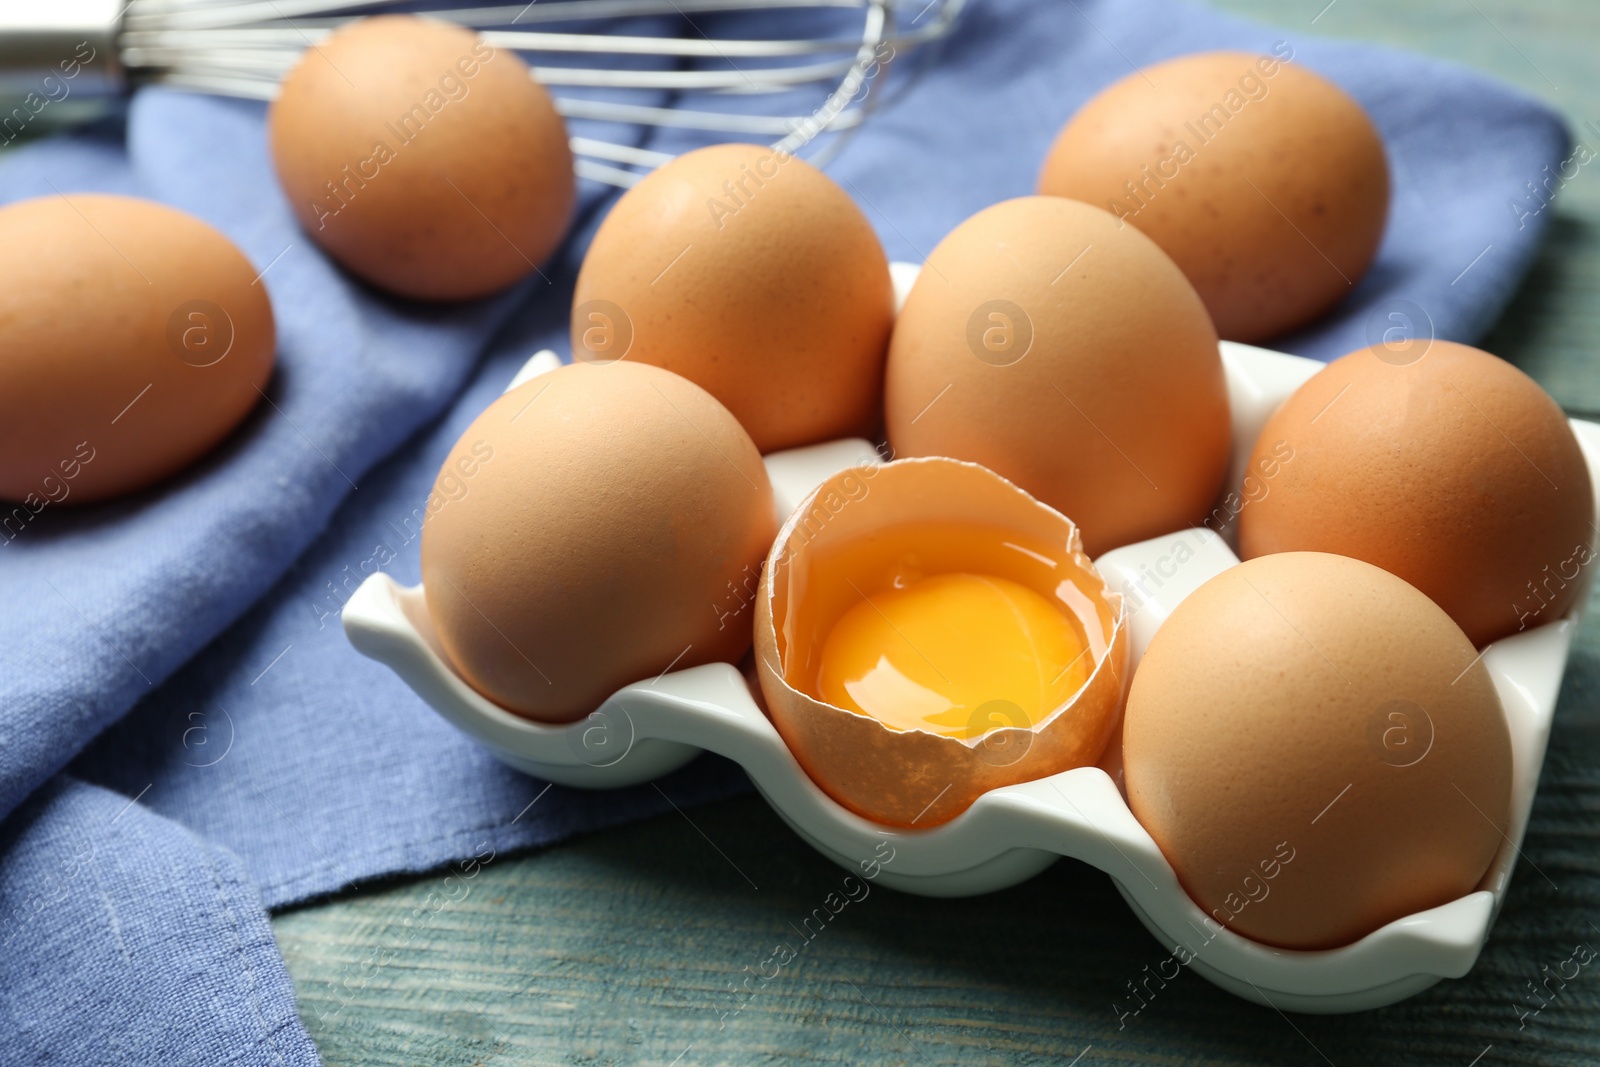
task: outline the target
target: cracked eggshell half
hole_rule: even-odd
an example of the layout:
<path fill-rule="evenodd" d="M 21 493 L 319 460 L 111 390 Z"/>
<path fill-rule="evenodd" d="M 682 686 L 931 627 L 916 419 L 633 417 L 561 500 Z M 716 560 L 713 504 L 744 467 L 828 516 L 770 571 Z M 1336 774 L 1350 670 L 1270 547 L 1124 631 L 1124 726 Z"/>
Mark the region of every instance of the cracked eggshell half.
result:
<path fill-rule="evenodd" d="M 955 819 L 986 791 L 1098 762 L 1118 727 L 1129 674 L 1127 632 L 1122 596 L 1110 590 L 1084 553 L 1075 523 L 985 467 L 932 456 L 845 470 L 821 484 L 784 523 L 763 570 L 755 621 L 756 668 L 770 719 L 804 770 L 831 798 L 860 816 L 884 825 L 927 828 Z M 1032 728 L 1003 726 L 966 738 L 915 729 L 895 729 L 869 716 L 823 703 L 805 691 L 814 658 L 833 621 L 862 594 L 843 583 L 819 580 L 813 563 L 818 554 L 873 535 L 912 536 L 915 528 L 966 523 L 992 528 L 995 547 L 1010 539 L 1051 546 L 1059 585 L 1035 591 L 1070 604 L 1095 661 L 1085 683 Z M 954 549 L 932 570 L 992 571 L 993 559 L 957 559 Z M 870 592 L 872 575 L 858 575 L 851 581 Z"/>

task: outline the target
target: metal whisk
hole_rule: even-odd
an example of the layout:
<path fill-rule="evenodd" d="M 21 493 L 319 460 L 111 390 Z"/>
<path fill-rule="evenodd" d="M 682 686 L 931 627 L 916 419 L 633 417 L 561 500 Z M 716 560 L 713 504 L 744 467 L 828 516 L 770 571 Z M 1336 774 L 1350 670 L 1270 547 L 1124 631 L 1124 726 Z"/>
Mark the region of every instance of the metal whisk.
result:
<path fill-rule="evenodd" d="M 523 53 L 565 117 L 610 124 L 680 128 L 742 139 L 771 139 L 774 146 L 793 153 L 825 134 L 844 134 L 858 127 L 879 98 L 874 82 L 891 61 L 948 34 L 965 0 L 534 0 L 528 3 L 485 7 L 432 7 L 422 13 L 478 29 L 492 47 Z M 141 84 L 161 84 L 227 96 L 269 100 L 301 53 L 345 22 L 379 8 L 394 10 L 397 4 L 375 0 L 0 0 L 0 145 L 9 140 L 54 98 L 50 80 L 78 98 L 108 99 Z M 571 141 L 578 175 L 625 188 L 673 155 L 606 138 L 574 136 Z M 756 11 L 777 13 L 788 36 L 710 36 L 725 15 Z M 859 32 L 842 32 L 839 11 L 860 11 Z M 823 164 L 844 142 L 837 136 L 810 156 Z M 691 107 L 674 102 L 688 93 L 708 100 Z"/>

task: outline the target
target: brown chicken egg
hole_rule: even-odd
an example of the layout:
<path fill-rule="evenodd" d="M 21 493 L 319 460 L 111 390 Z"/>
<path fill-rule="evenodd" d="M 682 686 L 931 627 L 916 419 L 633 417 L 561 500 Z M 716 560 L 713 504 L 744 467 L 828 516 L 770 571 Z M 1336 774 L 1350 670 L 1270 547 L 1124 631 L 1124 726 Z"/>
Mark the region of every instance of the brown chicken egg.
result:
<path fill-rule="evenodd" d="M 440 470 L 423 530 L 420 559 L 428 613 L 447 658 L 468 683 L 499 706 L 539 721 L 566 722 L 583 717 L 621 686 L 676 668 L 741 658 L 751 643 L 750 593 L 776 528 L 772 490 L 760 456 L 736 420 L 705 391 L 677 375 L 648 365 L 626 362 L 607 366 L 571 365 L 530 380 L 501 396 L 463 434 Z"/>
<path fill-rule="evenodd" d="M 424 300 L 456 300 L 488 295 L 531 273 L 560 243 L 575 203 L 575 181 L 565 128 L 548 95 L 516 53 L 492 47 L 482 37 L 457 25 L 413 15 L 388 15 L 357 20 L 309 49 L 285 78 L 268 118 L 274 163 L 291 208 L 306 231 L 329 255 L 357 276 L 392 293 Z"/>
<path fill-rule="evenodd" d="M 1126 710 L 1123 747 L 1126 789 L 1132 811 L 1160 847 L 1188 894 L 1210 917 L 1245 937 L 1281 948 L 1315 950 L 1348 944 L 1403 916 L 1447 903 L 1475 890 L 1502 844 L 1510 819 L 1512 752 L 1505 716 L 1487 669 L 1462 631 L 1427 597 L 1398 578 L 1369 564 L 1337 555 L 1297 552 L 1253 559 L 1222 573 L 1185 599 L 1157 631 L 1134 676 Z"/>
<path fill-rule="evenodd" d="M 1388 213 L 1389 177 L 1381 136 L 1362 107 L 1332 82 L 1293 62 L 1293 49 L 1284 43 L 1271 56 L 1216 51 L 1179 57 L 1130 74 L 1092 99 L 1065 125 L 1046 158 L 1037 188 L 1041 193 L 1078 199 L 1108 210 L 1148 235 L 1177 263 L 1198 290 L 1223 338 L 1247 342 L 1266 339 L 1307 323 L 1343 299 L 1374 261 Z"/>
<path fill-rule="evenodd" d="M 191 464 L 220 442 L 258 402 L 274 365 L 275 333 L 272 309 L 255 267 L 224 235 L 197 218 L 158 203 L 119 196 L 72 193 L 14 203 L 0 211 L 0 497 L 36 513 L 49 503 L 87 503 L 146 487 Z"/>
<path fill-rule="evenodd" d="M 576 358 L 599 363 L 621 358 L 662 366 L 698 383 L 734 412 L 763 453 L 871 431 L 877 424 L 885 350 L 893 319 L 893 294 L 887 260 L 872 227 L 849 196 L 820 171 L 794 156 L 757 145 L 729 144 L 696 150 L 662 166 L 623 195 L 599 229 L 583 262 L 573 299 L 572 342 Z"/>
<path fill-rule="evenodd" d="M 936 826 L 960 815 L 985 791 L 1096 763 L 1118 725 L 1127 677 L 1128 643 L 1121 595 L 1111 591 L 1084 554 L 1072 522 L 980 465 L 930 457 L 848 469 L 828 479 L 790 515 L 771 550 L 756 597 L 756 671 L 771 721 L 810 778 L 840 805 L 879 824 L 916 828 Z"/>
<path fill-rule="evenodd" d="M 1146 236 L 1093 206 L 1050 196 L 1004 201 L 966 220 L 936 247 L 914 285 L 895 326 L 888 363 L 885 408 L 889 441 L 899 457 L 942 455 L 984 464 L 1074 520 L 1090 555 L 1200 522 L 1216 496 L 1229 457 L 1232 424 L 1215 332 L 1197 295 L 1171 260 Z"/>
<path fill-rule="evenodd" d="M 1563 616 L 1575 605 L 1582 570 L 1591 558 L 1595 502 L 1588 466 L 1571 427 L 1558 405 L 1527 375 L 1494 355 L 1464 345 L 1437 341 L 1358 350 L 1335 361 L 1306 382 L 1273 414 L 1256 442 L 1252 465 L 1280 441 L 1292 447 L 1293 460 L 1283 464 L 1267 495 L 1243 508 L 1239 521 L 1241 554 L 1247 558 L 1285 551 L 1333 552 L 1364 560 L 1401 577 L 1436 601 L 1478 646 Z"/>

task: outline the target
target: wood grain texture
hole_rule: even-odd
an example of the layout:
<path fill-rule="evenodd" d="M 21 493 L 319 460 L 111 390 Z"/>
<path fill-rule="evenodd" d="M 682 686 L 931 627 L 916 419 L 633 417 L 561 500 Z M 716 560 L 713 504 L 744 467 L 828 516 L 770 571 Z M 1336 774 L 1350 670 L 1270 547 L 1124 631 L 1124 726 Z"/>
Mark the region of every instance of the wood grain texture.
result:
<path fill-rule="evenodd" d="M 520 857 L 507 856 L 278 915 L 273 926 L 299 991 L 301 1012 L 330 1067 L 404 1064 L 535 1065 L 820 1063 L 965 1064 L 1243 1064 L 1592 1065 L 1600 1060 L 1600 959 L 1537 1000 L 1529 989 L 1582 945 L 1600 946 L 1600 624 L 1592 608 L 1567 674 L 1538 799 L 1510 897 L 1475 971 L 1395 1007 L 1348 1018 L 1286 1016 L 1236 1000 L 1186 971 L 1125 1018 L 1112 1007 L 1164 957 L 1102 874 L 1069 860 L 1020 887 L 977 900 L 923 900 L 879 888 L 847 907 L 772 981 L 742 984 L 782 940 L 799 946 L 796 929 L 844 875 L 806 846 L 755 796 L 688 810 Z M 1220 7 L 1312 33 L 1385 41 L 1485 68 L 1559 105 L 1581 136 L 1600 149 L 1600 77 L 1595 74 L 1600 8 L 1590 0 L 1426 0 L 1224 0 Z M 1561 194 L 1550 236 L 1530 276 L 1485 346 L 1521 364 L 1575 414 L 1600 414 L 1600 162 L 1584 169 Z"/>

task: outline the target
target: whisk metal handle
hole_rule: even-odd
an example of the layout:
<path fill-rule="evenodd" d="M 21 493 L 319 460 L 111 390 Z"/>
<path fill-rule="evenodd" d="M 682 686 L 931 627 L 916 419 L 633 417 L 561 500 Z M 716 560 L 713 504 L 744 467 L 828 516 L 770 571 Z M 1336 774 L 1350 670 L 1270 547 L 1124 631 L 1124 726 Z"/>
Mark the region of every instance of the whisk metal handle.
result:
<path fill-rule="evenodd" d="M 102 99 L 119 95 L 126 87 L 125 73 L 118 58 L 118 37 L 125 0 L 50 0 L 49 4 L 30 0 L 0 0 L 0 98 L 7 110 L 0 113 L 0 123 L 19 117 L 10 110 L 19 107 L 29 116 L 53 102 L 69 98 Z"/>

